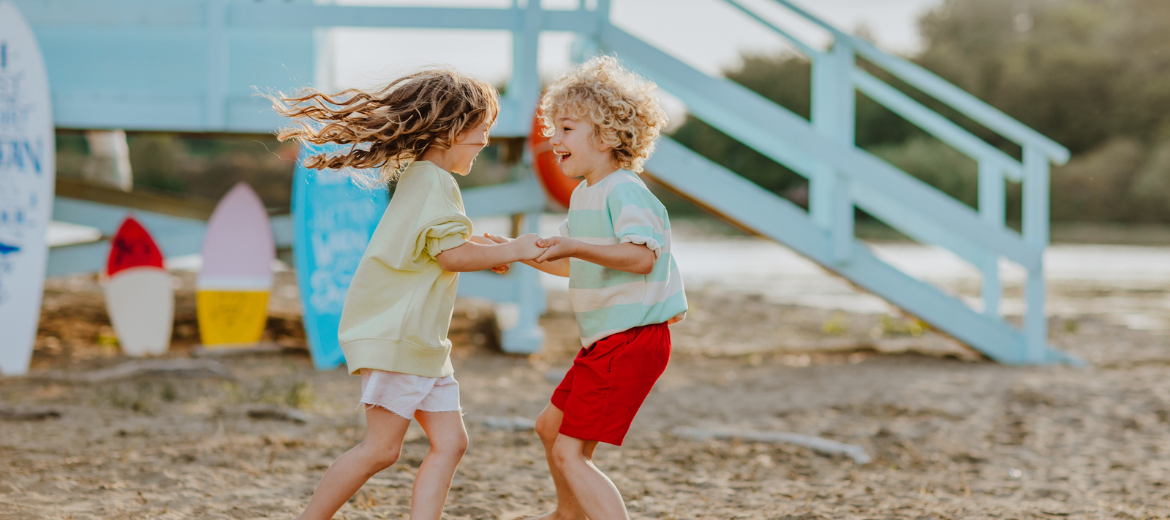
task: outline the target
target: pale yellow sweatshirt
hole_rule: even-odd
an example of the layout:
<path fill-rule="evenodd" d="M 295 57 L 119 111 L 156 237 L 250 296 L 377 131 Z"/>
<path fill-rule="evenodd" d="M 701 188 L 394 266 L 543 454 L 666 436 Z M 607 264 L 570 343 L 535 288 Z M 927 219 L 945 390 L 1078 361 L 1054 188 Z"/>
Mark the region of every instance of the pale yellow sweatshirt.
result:
<path fill-rule="evenodd" d="M 447 337 L 457 288 L 458 273 L 443 271 L 435 258 L 440 252 L 462 245 L 472 234 L 472 223 L 466 216 L 458 186 L 450 174 L 428 161 L 415 161 L 401 175 L 390 203 L 378 225 L 356 271 L 348 291 L 339 327 L 339 339 L 351 375 L 365 368 L 442 378 L 453 373 L 450 355 L 451 343 Z"/>

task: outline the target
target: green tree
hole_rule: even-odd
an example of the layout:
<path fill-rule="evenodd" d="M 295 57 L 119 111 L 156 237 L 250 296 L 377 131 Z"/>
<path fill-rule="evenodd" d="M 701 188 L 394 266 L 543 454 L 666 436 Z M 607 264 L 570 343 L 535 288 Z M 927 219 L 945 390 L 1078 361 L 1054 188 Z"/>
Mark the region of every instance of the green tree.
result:
<path fill-rule="evenodd" d="M 1054 220 L 1141 222 L 1170 222 L 1170 197 L 1163 192 L 1170 186 L 1170 50 L 1170 0 L 948 0 L 919 20 L 925 48 L 910 59 L 1070 149 L 1074 156 L 1068 165 L 1052 169 L 1052 213 Z M 858 95 L 856 144 L 967 204 L 974 204 L 977 191 L 972 161 L 925 134 L 885 108 Z M 787 169 L 708 126 L 692 116 L 675 133 L 676 140 L 775 193 L 788 193 L 805 181 Z M 726 71 L 727 77 L 807 119 L 809 111 L 810 71 L 809 62 L 787 53 L 772 56 L 746 55 L 739 67 Z M 862 67 L 1010 154 L 1019 157 L 1020 147 L 925 95 L 862 62 Z M 1019 186 L 1009 186 L 1009 212 L 1017 212 Z"/>
<path fill-rule="evenodd" d="M 1085 152 L 1117 136 L 1130 136 L 1146 143 L 1170 122 L 1170 23 L 1170 2 L 1153 0 L 950 0 L 924 17 L 920 24 L 925 46 L 916 62 L 1071 149 L 1074 154 Z"/>
<path fill-rule="evenodd" d="M 803 177 L 719 131 L 696 117 L 689 116 L 671 137 L 698 153 L 741 175 L 767 190 L 780 194 L 802 192 L 798 188 L 807 182 Z M 805 119 L 810 119 L 811 103 L 811 64 L 805 57 L 789 53 L 774 55 L 749 54 L 742 57 L 742 63 L 724 72 L 726 77 Z M 914 127 L 884 107 L 863 96 L 857 96 L 857 142 L 862 146 L 875 146 L 901 142 L 917 133 Z"/>

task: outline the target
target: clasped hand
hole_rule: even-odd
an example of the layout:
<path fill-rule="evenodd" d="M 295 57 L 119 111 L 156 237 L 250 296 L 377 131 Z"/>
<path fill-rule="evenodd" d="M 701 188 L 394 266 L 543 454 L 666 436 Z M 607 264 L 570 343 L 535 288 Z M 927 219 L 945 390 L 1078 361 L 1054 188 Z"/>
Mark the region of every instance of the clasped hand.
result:
<path fill-rule="evenodd" d="M 521 243 L 523 255 L 521 261 L 530 261 L 541 263 L 558 260 L 571 256 L 572 250 L 572 240 L 564 237 L 557 237 L 541 238 L 535 234 L 525 234 L 515 239 L 484 233 L 485 237 L 498 244 L 504 244 L 515 241 Z M 498 273 L 506 273 L 510 268 L 509 264 L 493 267 L 492 271 Z"/>

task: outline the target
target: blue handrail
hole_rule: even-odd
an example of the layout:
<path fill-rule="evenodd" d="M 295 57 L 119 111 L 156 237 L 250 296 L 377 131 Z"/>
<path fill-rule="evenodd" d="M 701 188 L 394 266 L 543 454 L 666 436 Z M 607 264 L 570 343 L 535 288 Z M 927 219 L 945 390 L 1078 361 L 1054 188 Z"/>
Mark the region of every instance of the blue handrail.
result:
<path fill-rule="evenodd" d="M 932 134 L 946 142 L 973 159 L 991 161 L 1004 171 L 1008 178 L 1018 182 L 1022 179 L 1022 166 L 1020 162 L 964 129 L 960 126 L 886 83 L 860 69 L 855 69 L 852 74 L 852 79 L 858 90 Z"/>
<path fill-rule="evenodd" d="M 799 49 L 802 54 L 814 61 L 824 53 L 814 48 L 777 25 L 763 17 L 737 0 L 723 0 L 727 3 L 731 5 L 741 12 L 765 26 L 782 37 L 787 41 Z"/>
<path fill-rule="evenodd" d="M 613 25 L 603 30 L 603 42 L 688 105 L 693 112 L 723 132 L 809 178 L 816 177 L 818 167 L 825 164 L 835 167 L 861 186 L 899 203 L 926 217 L 947 222 L 952 233 L 1024 265 L 1039 264 L 1039 251 L 1027 246 L 1013 230 L 987 226 L 971 209 L 863 150 L 834 142 L 812 130 L 806 120 L 735 83 L 707 76 Z"/>
<path fill-rule="evenodd" d="M 966 116 L 1007 137 L 1022 146 L 1033 145 L 1045 152 L 1049 159 L 1058 164 L 1066 163 L 1070 156 L 1068 149 L 967 92 L 941 78 L 918 65 L 899 57 L 883 52 L 870 43 L 840 30 L 788 0 L 771 0 L 797 15 L 830 32 L 836 41 L 849 46 L 865 59 L 891 73 L 900 79 L 945 103 Z M 734 0 L 723 0 L 742 10 L 747 9 Z M 781 36 L 789 37 L 787 33 L 778 31 Z M 761 19 L 758 14 L 752 14 L 756 19 Z M 771 28 L 774 24 L 766 23 Z"/>

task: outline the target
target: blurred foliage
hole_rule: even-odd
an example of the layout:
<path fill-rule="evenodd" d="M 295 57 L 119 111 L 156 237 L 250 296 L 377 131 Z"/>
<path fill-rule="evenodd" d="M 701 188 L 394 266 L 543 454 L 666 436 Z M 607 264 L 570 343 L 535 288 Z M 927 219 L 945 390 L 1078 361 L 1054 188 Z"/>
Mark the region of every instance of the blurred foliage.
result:
<path fill-rule="evenodd" d="M 1145 151 L 1140 141 L 1127 137 L 1117 137 L 1078 156 L 1068 164 L 1053 171 L 1054 190 L 1059 185 L 1060 191 L 1054 194 L 1054 202 L 1051 216 L 1056 220 L 1076 220 L 1085 215 L 1098 215 L 1109 214 L 1124 220 L 1136 209 L 1131 205 L 1127 207 L 1112 207 L 1116 201 L 1129 198 L 1128 189 L 1145 159 Z"/>
<path fill-rule="evenodd" d="M 949 0 L 920 19 L 924 48 L 912 60 L 1067 147 L 1074 153 L 1070 163 L 1052 170 L 1052 220 L 1060 221 L 1105 222 L 1170 222 L 1170 2 L 1163 0 Z M 886 109 L 859 94 L 857 109 L 857 144 L 967 204 L 976 204 L 977 187 L 974 161 L 919 130 Z M 721 133 L 692 116 L 673 134 L 675 139 L 771 191 L 791 197 L 806 180 Z M 724 72 L 728 78 L 807 118 L 809 113 L 810 67 L 806 59 L 786 52 L 775 56 L 746 55 L 739 66 Z M 1018 159 L 1019 147 L 862 61 L 861 66 Z M 1019 185 L 1008 185 L 1008 219 L 1019 219 Z"/>
<path fill-rule="evenodd" d="M 274 137 L 262 136 L 219 137 L 215 136 L 184 136 L 161 133 L 131 133 L 127 138 L 135 188 L 166 192 L 216 201 L 238 182 L 247 182 L 260 196 L 268 208 L 278 211 L 288 210 L 291 198 L 291 180 L 297 149 L 296 143 L 279 143 Z M 79 178 L 89 151 L 82 134 L 59 132 L 57 138 L 58 176 Z"/>
<path fill-rule="evenodd" d="M 978 167 L 975 161 L 950 146 L 931 136 L 921 135 L 911 138 L 903 143 L 893 143 L 873 147 L 868 151 L 961 201 L 975 207 L 978 197 Z"/>
<path fill-rule="evenodd" d="M 1126 136 L 1147 142 L 1161 133 L 1170 122 L 1170 4 L 1162 0 L 950 0 L 920 21 L 926 50 L 915 61 L 1080 154 L 1097 147 L 1115 137 Z"/>
<path fill-rule="evenodd" d="M 238 182 L 248 182 L 272 212 L 287 212 L 291 205 L 292 180 L 299 146 L 296 142 L 280 142 L 272 135 L 223 135 L 179 134 L 149 132 L 128 134 L 129 155 L 135 188 L 217 201 Z M 504 164 L 505 155 L 517 156 L 518 151 L 494 143 L 480 153 L 469 176 L 456 176 L 461 186 L 466 188 L 503 182 L 514 174 L 512 166 Z M 84 133 L 66 130 L 57 132 L 56 140 L 58 176 L 80 179 L 90 154 Z M 496 88 L 502 95 L 506 89 L 500 84 Z"/>
<path fill-rule="evenodd" d="M 196 197 L 216 201 L 238 182 L 247 181 L 257 192 L 270 210 L 285 211 L 290 207 L 292 182 L 298 145 L 292 142 L 282 143 L 269 136 L 249 136 L 231 137 L 176 135 L 161 133 L 138 133 L 127 136 L 135 188 Z M 511 176 L 512 168 L 501 162 L 503 152 L 500 145 L 493 144 L 480 153 L 469 176 L 457 176 L 460 185 L 466 188 L 503 182 Z M 57 135 L 58 175 L 80 179 L 89 151 L 83 133 L 62 132 Z"/>
<path fill-rule="evenodd" d="M 702 155 L 742 175 L 765 189 L 785 196 L 801 205 L 806 205 L 807 192 L 803 186 L 807 183 L 803 177 L 694 117 L 689 118 L 673 133 L 672 137 Z M 802 57 L 787 53 L 773 56 L 754 54 L 745 55 L 740 66 L 725 73 L 728 78 L 756 92 L 806 119 L 810 119 L 811 103 L 811 63 Z M 863 147 L 899 143 L 920 132 L 915 127 L 884 107 L 865 97 L 859 97 L 857 104 L 857 143 Z"/>
<path fill-rule="evenodd" d="M 273 137 L 212 138 L 196 137 L 183 138 L 164 134 L 131 135 L 129 140 L 130 157 L 136 185 L 219 200 L 237 182 L 245 181 L 252 186 L 270 209 L 284 209 L 289 207 L 291 198 L 291 177 L 295 163 L 297 148 L 296 143 L 280 143 Z"/>

